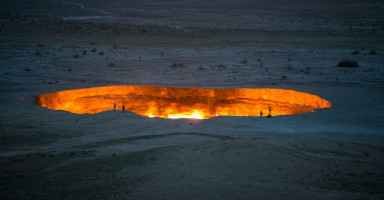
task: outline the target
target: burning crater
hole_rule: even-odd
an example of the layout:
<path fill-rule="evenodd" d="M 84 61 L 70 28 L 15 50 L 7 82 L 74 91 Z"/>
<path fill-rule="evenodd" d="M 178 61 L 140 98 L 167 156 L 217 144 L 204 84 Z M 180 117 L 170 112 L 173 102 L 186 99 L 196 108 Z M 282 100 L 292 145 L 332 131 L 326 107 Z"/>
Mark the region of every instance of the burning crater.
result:
<path fill-rule="evenodd" d="M 183 88 L 142 86 L 107 86 L 103 87 L 99 87 L 62 91 L 42 95 L 37 97 L 36 104 L 43 107 L 55 110 L 62 110 L 78 114 L 92 114 L 110 110 L 126 110 L 141 115 L 150 117 L 173 118 L 192 118 L 205 119 L 217 116 L 267 116 L 270 111 L 272 116 L 283 115 L 289 115 L 312 112 L 316 109 L 332 107 L 330 102 L 315 95 L 292 90 L 278 89 L 250 89 L 246 88 L 224 89 Z"/>

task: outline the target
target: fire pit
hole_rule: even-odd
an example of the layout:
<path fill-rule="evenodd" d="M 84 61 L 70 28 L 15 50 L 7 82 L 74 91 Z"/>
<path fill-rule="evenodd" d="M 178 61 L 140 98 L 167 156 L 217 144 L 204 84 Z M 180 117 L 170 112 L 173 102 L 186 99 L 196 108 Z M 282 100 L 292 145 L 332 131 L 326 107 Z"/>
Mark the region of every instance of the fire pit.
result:
<path fill-rule="evenodd" d="M 109 110 L 118 110 L 129 111 L 141 115 L 149 117 L 174 118 L 189 118 L 206 119 L 218 116 L 268 116 L 289 115 L 312 112 L 316 109 L 332 107 L 330 102 L 315 95 L 292 90 L 260 88 L 259 89 L 247 88 L 221 89 L 193 88 L 157 87 L 151 86 L 106 86 L 104 87 L 99 87 L 71 90 L 55 92 L 38 96 L 36 100 L 37 105 L 54 110 L 61 110 L 79 114 L 93 114 Z"/>

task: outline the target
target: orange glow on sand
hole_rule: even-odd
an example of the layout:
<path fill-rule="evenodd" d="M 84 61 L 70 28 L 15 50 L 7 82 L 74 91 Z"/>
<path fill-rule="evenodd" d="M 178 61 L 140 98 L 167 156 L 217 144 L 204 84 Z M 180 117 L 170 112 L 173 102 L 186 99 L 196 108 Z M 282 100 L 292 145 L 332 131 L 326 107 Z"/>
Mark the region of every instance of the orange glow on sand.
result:
<path fill-rule="evenodd" d="M 271 116 L 285 115 L 289 115 L 312 112 L 316 109 L 332 107 L 330 102 L 315 95 L 291 90 L 262 88 L 258 89 L 246 88 L 224 89 L 188 88 L 157 87 L 149 86 L 106 86 L 104 87 L 99 87 L 62 91 L 54 93 L 44 94 L 37 97 L 36 104 L 43 107 L 55 110 L 61 110 L 79 114 L 92 114 L 110 110 L 126 110 L 144 116 L 150 117 L 173 118 L 184 118 L 205 119 L 217 116 L 259 116 L 262 111 L 263 116 L 267 116 L 271 107 Z"/>

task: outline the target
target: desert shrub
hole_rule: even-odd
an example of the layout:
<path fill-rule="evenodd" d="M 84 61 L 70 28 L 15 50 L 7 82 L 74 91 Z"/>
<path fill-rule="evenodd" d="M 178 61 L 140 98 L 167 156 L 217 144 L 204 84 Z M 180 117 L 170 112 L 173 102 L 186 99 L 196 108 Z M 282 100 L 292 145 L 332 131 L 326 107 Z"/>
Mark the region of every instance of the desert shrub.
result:
<path fill-rule="evenodd" d="M 108 67 L 114 67 L 114 63 L 110 62 L 112 63 L 109 63 Z"/>
<path fill-rule="evenodd" d="M 80 55 L 76 54 L 72 57 L 75 58 L 79 58 L 79 56 Z"/>
<path fill-rule="evenodd" d="M 96 52 L 97 50 L 98 49 L 94 48 L 90 51 L 92 52 Z"/>
<path fill-rule="evenodd" d="M 292 71 L 293 71 L 293 67 L 289 65 L 287 66 L 287 70 Z"/>
<path fill-rule="evenodd" d="M 178 68 L 183 67 L 184 63 L 183 62 L 179 63 L 174 62 L 171 67 L 174 68 Z"/>
<path fill-rule="evenodd" d="M 200 65 L 199 70 L 205 70 L 205 68 L 201 66 Z"/>
<path fill-rule="evenodd" d="M 246 59 L 240 62 L 243 64 L 247 64 L 247 60 Z"/>
<path fill-rule="evenodd" d="M 82 55 L 86 55 L 87 53 L 87 51 L 85 50 L 83 50 Z"/>
<path fill-rule="evenodd" d="M 283 80 L 287 79 L 287 76 L 285 75 L 284 74 L 281 78 L 281 80 Z"/>
<path fill-rule="evenodd" d="M 356 50 L 351 53 L 355 55 L 356 55 L 360 54 L 359 50 Z"/>
<path fill-rule="evenodd" d="M 309 74 L 309 71 L 306 71 L 305 69 L 301 69 L 298 71 L 305 74 Z"/>
<path fill-rule="evenodd" d="M 370 51 L 369 55 L 376 55 L 378 54 L 374 51 Z"/>
<path fill-rule="evenodd" d="M 337 64 L 337 67 L 353 68 L 355 68 L 359 66 L 357 62 L 356 61 L 348 60 L 350 59 L 346 59 L 341 61 Z"/>
<path fill-rule="evenodd" d="M 211 69 L 213 70 L 217 70 L 221 71 L 226 69 L 227 67 L 222 64 L 218 65 L 211 65 Z"/>
<path fill-rule="evenodd" d="M 32 69 L 28 67 L 27 68 L 26 66 L 25 71 L 32 71 Z"/>
<path fill-rule="evenodd" d="M 104 52 L 99 52 L 99 56 L 103 56 L 104 54 Z"/>

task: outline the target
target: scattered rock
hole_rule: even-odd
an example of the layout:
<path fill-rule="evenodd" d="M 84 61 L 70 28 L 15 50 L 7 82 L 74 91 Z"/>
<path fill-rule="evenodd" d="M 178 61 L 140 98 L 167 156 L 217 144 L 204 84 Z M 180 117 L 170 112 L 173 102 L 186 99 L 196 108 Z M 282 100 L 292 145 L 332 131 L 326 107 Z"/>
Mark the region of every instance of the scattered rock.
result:
<path fill-rule="evenodd" d="M 374 51 L 370 51 L 369 55 L 376 55 L 378 54 Z"/>
<path fill-rule="evenodd" d="M 348 60 L 350 59 L 346 59 L 341 61 L 337 64 L 337 67 L 351 68 L 355 68 L 359 66 L 357 62 L 356 61 Z"/>

